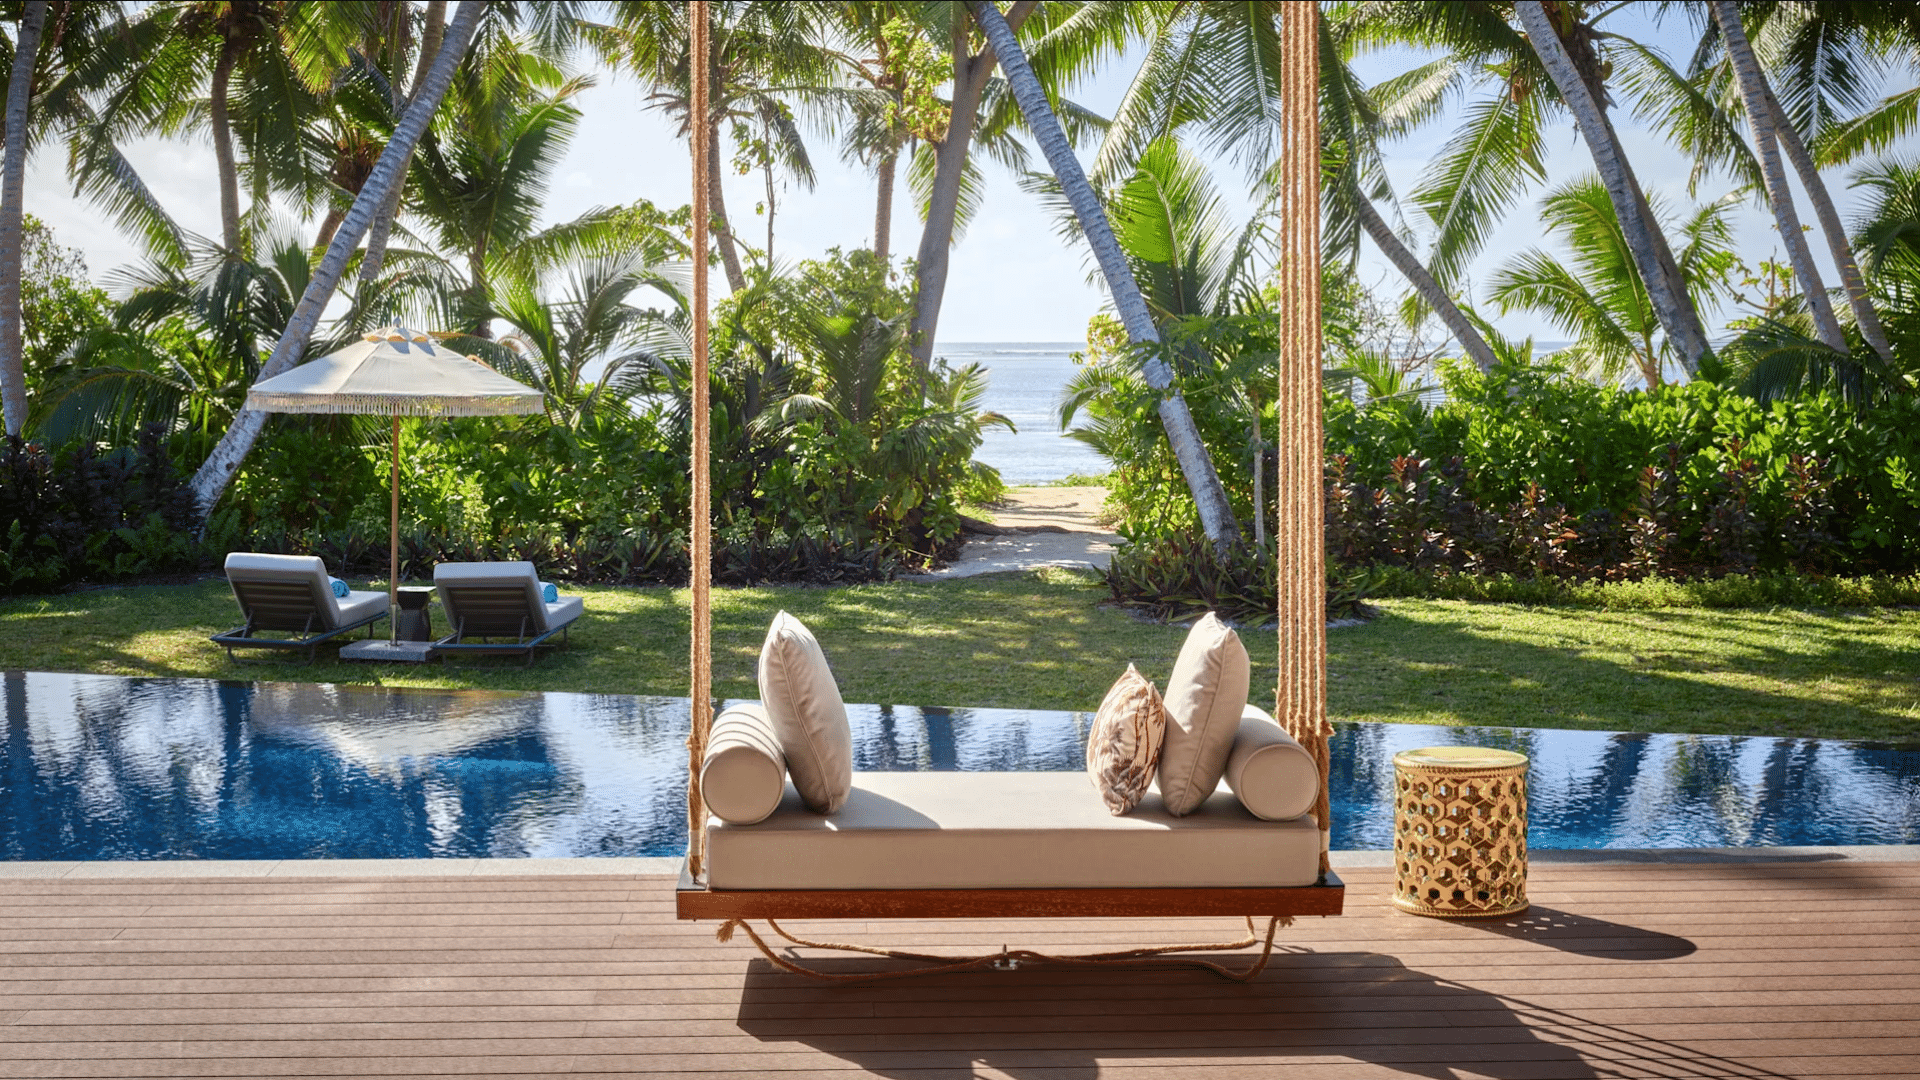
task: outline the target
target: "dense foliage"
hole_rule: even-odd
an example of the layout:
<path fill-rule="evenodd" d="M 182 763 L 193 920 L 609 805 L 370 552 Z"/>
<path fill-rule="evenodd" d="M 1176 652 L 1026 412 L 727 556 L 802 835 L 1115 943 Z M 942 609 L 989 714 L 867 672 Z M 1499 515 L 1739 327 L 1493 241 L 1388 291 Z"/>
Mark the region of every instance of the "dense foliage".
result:
<path fill-rule="evenodd" d="M 0 521 L 8 522 L 0 539 L 0 593 L 47 591 L 79 579 L 100 580 L 198 569 L 203 554 L 192 533 L 197 520 L 192 501 L 158 430 L 148 430 L 135 446 L 102 455 L 85 443 L 54 453 L 10 438 L 0 456 Z"/>

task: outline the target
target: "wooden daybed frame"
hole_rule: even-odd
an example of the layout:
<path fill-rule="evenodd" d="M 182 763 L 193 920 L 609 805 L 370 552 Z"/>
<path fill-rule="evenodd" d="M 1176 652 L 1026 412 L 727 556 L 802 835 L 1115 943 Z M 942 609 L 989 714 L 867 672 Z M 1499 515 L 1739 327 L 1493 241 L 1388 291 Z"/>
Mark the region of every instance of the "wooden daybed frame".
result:
<path fill-rule="evenodd" d="M 1343 912 L 1344 885 L 1327 865 L 1326 844 L 1330 808 L 1326 788 L 1330 726 L 1326 720 L 1321 394 L 1317 9 L 1312 5 L 1292 5 L 1281 15 L 1288 128 L 1282 157 L 1281 268 L 1281 348 L 1277 406 L 1279 463 L 1276 486 L 1280 648 L 1276 718 L 1315 759 L 1322 779 L 1313 814 L 1322 832 L 1319 883 L 1302 887 L 1002 888 L 956 889 L 716 890 L 704 882 L 707 813 L 698 786 L 712 718 L 710 601 L 711 535 L 710 422 L 707 394 L 693 394 L 692 467 L 692 729 L 689 739 L 688 854 L 675 895 L 678 918 L 721 920 L 723 939 L 748 920 L 766 920 L 784 937 L 777 919 L 928 919 L 1246 916 L 1268 919 L 1267 951 L 1249 972 L 1232 972 L 1203 961 L 1195 961 L 1236 979 L 1256 974 L 1271 951 L 1273 929 L 1297 916 L 1336 916 Z M 694 123 L 692 132 L 693 251 L 707 250 L 707 125 Z M 707 329 L 708 269 L 705 259 L 693 259 L 693 387 L 709 380 Z M 690 3 L 692 71 L 705 71 L 708 52 L 706 2 Z M 1069 962 L 1104 962 L 1122 954 L 1135 964 L 1168 950 L 1148 950 L 1065 959 Z M 694 79 L 691 113 L 702 116 L 708 107 L 706 80 Z M 826 946 L 925 961 L 956 960 L 839 945 Z M 1016 45 L 998 50 L 1007 71 L 1026 64 Z M 803 971 L 774 953 L 746 926 L 763 953 L 780 967 Z M 981 957 L 934 970 L 980 966 Z M 1107 228 L 1104 218 L 1088 222 L 1088 233 Z M 1169 949 L 1234 948 L 1246 943 Z"/>

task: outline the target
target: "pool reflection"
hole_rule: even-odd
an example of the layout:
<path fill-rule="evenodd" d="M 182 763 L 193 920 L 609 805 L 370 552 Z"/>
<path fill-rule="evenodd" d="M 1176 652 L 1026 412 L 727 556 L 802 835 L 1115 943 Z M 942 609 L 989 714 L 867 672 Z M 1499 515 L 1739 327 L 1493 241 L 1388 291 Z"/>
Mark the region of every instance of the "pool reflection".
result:
<path fill-rule="evenodd" d="M 683 848 L 685 700 L 588 694 L 401 691 L 370 687 L 5 673 L 5 739 L 0 744 L 0 860 L 667 855 Z M 1430 744 L 1513 748 L 1531 756 L 1531 845 L 1536 848 L 1743 846 L 1920 842 L 1920 750 L 1826 741 L 1342 723 L 1335 741 L 1331 783 L 1338 849 L 1389 847 L 1393 753 Z M 857 770 L 1077 770 L 1083 766 L 1086 713 L 850 706 Z"/>

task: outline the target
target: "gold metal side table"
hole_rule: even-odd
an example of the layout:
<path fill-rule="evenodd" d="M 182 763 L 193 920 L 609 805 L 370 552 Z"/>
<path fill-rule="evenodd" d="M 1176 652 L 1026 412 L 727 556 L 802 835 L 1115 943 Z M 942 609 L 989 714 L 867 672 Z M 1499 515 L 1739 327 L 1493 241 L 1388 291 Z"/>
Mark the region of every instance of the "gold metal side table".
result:
<path fill-rule="evenodd" d="M 1395 754 L 1395 883 L 1393 904 L 1401 910 L 1429 916 L 1470 918 L 1512 915 L 1527 909 L 1527 756 L 1509 751 L 1463 747 L 1433 747 Z"/>

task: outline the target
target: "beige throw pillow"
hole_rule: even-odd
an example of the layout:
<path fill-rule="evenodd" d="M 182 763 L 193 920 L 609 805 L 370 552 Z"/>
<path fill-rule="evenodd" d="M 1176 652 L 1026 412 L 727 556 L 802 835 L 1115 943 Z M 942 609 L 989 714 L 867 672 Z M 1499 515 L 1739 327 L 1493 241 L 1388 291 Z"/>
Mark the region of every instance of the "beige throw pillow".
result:
<path fill-rule="evenodd" d="M 1223 775 L 1247 699 L 1250 675 L 1248 655 L 1236 633 L 1211 612 L 1193 626 L 1177 659 L 1164 698 L 1169 720 L 1158 771 L 1159 790 L 1169 814 L 1183 816 L 1195 810 L 1214 792 Z"/>
<path fill-rule="evenodd" d="M 1108 691 L 1093 720 L 1086 752 L 1086 768 L 1092 782 L 1112 815 L 1121 816 L 1135 808 L 1152 785 L 1166 727 L 1166 713 L 1156 688 L 1132 664 Z"/>
<path fill-rule="evenodd" d="M 845 707 L 835 680 L 817 640 L 800 621 L 782 610 L 774 619 L 762 648 L 758 676 L 762 700 L 785 757 L 789 775 L 807 808 L 827 815 L 841 808 L 851 789 L 852 761 L 851 735 Z"/>

